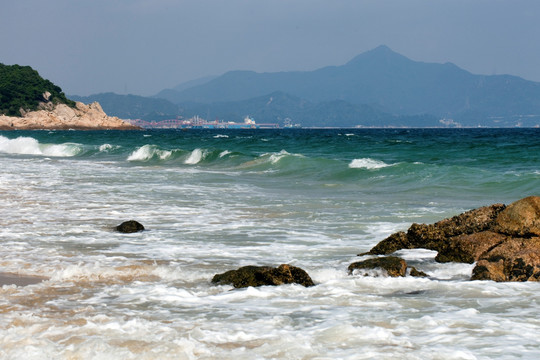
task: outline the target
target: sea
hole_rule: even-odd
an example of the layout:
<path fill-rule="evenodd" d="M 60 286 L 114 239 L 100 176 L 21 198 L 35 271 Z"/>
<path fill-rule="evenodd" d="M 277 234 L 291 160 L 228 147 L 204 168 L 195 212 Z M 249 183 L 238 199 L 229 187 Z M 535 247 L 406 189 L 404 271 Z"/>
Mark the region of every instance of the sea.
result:
<path fill-rule="evenodd" d="M 347 274 L 348 264 L 368 258 L 358 256 L 394 232 L 407 229 L 412 223 L 431 223 L 483 206 L 498 203 L 508 204 L 531 195 L 540 195 L 540 129 L 330 129 L 83 131 L 0 131 L 0 272 L 44 278 L 38 283 L 25 286 L 3 285 L 0 289 L 0 359 L 443 359 L 540 359 L 540 283 L 469 281 L 474 264 L 436 263 L 434 251 L 415 249 L 396 253 L 429 277 L 388 278 L 382 270 L 364 274 Z M 210 282 L 214 275 L 248 265 L 275 266 L 290 264 L 304 269 L 317 285 L 308 288 L 296 284 L 239 289 Z M 131 234 L 118 233 L 113 229 L 127 219 L 141 222 L 147 230 Z"/>

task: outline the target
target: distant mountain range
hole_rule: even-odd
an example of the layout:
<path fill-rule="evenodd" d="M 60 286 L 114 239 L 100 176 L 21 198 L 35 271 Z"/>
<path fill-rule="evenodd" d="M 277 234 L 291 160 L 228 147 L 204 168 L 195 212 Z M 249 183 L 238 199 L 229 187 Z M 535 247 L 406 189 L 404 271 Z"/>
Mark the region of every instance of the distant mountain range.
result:
<path fill-rule="evenodd" d="M 138 100 L 139 118 L 159 118 L 167 115 L 188 117 L 199 115 L 210 120 L 217 118 L 229 121 L 238 121 L 248 114 L 260 123 L 281 123 L 287 118 L 304 126 L 334 126 L 338 127 L 363 126 L 373 127 L 396 126 L 424 127 L 443 126 L 540 126 L 540 83 L 525 80 L 518 77 L 506 75 L 474 75 L 450 63 L 442 64 L 418 62 L 408 59 L 385 46 L 381 46 L 361 54 L 342 66 L 331 66 L 312 71 L 303 71 L 268 73 L 259 73 L 248 71 L 232 71 L 217 77 L 210 77 L 182 84 L 173 89 L 163 90 L 151 100 L 131 96 L 130 100 Z M 104 98 L 100 101 L 105 111 L 120 117 L 127 113 L 126 102 L 109 94 L 100 94 L 111 98 L 110 104 Z"/>

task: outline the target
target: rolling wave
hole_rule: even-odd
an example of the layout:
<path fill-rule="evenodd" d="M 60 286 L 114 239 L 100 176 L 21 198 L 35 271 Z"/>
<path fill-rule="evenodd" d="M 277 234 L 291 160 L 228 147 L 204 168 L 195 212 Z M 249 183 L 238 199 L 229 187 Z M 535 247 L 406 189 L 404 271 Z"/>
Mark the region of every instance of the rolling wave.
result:
<path fill-rule="evenodd" d="M 72 157 L 78 155 L 83 151 L 83 147 L 81 144 L 73 143 L 51 144 L 43 144 L 31 137 L 19 137 L 14 139 L 10 139 L 0 135 L 0 152 L 10 154 L 29 155 L 33 155 L 53 157 Z"/>

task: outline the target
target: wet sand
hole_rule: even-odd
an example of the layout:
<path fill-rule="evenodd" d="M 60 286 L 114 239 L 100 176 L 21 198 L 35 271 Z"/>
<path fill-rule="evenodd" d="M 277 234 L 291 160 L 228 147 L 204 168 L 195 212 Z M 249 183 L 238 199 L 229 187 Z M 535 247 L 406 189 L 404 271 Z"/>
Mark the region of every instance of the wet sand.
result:
<path fill-rule="evenodd" d="M 10 285 L 14 284 L 18 286 L 24 286 L 38 283 L 46 279 L 35 276 L 26 276 L 8 273 L 4 273 L 0 272 L 0 286 L 6 285 Z"/>

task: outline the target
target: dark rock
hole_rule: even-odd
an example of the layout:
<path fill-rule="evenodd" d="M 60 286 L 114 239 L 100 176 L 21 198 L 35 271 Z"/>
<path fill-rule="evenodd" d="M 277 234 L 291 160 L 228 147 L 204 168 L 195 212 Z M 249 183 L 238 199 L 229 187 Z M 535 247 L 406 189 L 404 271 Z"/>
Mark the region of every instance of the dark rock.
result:
<path fill-rule="evenodd" d="M 128 221 L 124 222 L 116 227 L 117 232 L 128 233 L 132 233 L 141 231 L 145 230 L 144 226 L 138 222 L 133 220 Z"/>
<path fill-rule="evenodd" d="M 406 275 L 407 263 L 403 259 L 393 256 L 389 256 L 387 257 L 383 257 L 368 259 L 363 261 L 357 262 L 350 264 L 348 268 L 349 274 L 352 274 L 354 270 L 367 270 L 380 269 L 385 270 L 390 277 L 403 277 Z"/>
<path fill-rule="evenodd" d="M 252 286 L 254 287 L 268 285 L 278 285 L 296 283 L 307 287 L 315 285 L 309 275 L 302 269 L 287 264 L 283 264 L 276 268 L 265 266 L 248 266 L 242 267 L 236 270 L 231 270 L 224 273 L 215 275 L 212 280 L 212 283 L 221 284 L 228 284 L 232 285 L 236 288 L 240 288 Z"/>
<path fill-rule="evenodd" d="M 414 277 L 428 277 L 429 275 L 422 271 L 417 270 L 415 267 L 411 267 L 410 275 Z"/>

